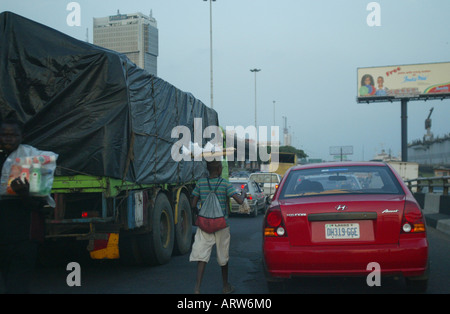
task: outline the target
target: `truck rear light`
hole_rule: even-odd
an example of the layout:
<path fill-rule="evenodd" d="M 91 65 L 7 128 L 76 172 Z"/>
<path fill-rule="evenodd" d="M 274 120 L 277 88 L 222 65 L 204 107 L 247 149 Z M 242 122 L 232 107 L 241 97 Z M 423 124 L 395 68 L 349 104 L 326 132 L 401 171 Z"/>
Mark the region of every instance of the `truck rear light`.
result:
<path fill-rule="evenodd" d="M 420 208 L 418 208 L 416 204 L 406 201 L 402 220 L 402 229 L 401 229 L 403 233 L 411 233 L 424 232 L 426 231 L 424 218 Z"/>
<path fill-rule="evenodd" d="M 82 211 L 81 213 L 81 217 L 84 218 L 88 218 L 99 217 L 99 213 L 96 211 Z"/>
<path fill-rule="evenodd" d="M 280 207 L 276 205 L 276 207 L 269 208 L 266 214 L 264 225 L 264 236 L 269 237 L 280 237 L 287 236 L 285 227 L 284 225 Z"/>

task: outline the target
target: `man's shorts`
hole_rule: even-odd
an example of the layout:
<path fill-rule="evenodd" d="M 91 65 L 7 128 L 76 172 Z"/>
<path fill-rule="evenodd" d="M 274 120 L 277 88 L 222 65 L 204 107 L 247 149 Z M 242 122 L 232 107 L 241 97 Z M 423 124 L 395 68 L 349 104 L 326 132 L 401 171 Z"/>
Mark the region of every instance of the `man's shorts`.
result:
<path fill-rule="evenodd" d="M 211 234 L 207 233 L 198 228 L 195 237 L 190 257 L 190 261 L 200 261 L 208 263 L 210 258 L 212 248 L 216 243 L 217 261 L 220 266 L 224 266 L 228 263 L 229 257 L 230 233 L 230 227 L 228 227 Z"/>

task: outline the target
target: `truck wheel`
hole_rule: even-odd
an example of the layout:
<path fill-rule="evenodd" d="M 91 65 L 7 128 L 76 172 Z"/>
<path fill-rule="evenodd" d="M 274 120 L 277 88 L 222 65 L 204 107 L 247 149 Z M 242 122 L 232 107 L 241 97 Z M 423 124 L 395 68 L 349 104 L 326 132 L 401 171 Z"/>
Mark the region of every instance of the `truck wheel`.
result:
<path fill-rule="evenodd" d="M 175 227 L 175 254 L 179 255 L 183 255 L 187 253 L 191 248 L 192 236 L 192 216 L 190 203 L 185 193 L 181 193 L 179 198 L 178 209 L 178 215 L 177 224 Z"/>
<path fill-rule="evenodd" d="M 161 265 L 170 261 L 174 245 L 174 222 L 172 208 L 168 199 L 164 193 L 159 193 L 156 198 L 153 209 L 149 214 L 150 216 L 150 222 L 152 229 L 149 233 L 139 235 L 138 240 L 141 256 L 145 264 L 156 265 Z"/>

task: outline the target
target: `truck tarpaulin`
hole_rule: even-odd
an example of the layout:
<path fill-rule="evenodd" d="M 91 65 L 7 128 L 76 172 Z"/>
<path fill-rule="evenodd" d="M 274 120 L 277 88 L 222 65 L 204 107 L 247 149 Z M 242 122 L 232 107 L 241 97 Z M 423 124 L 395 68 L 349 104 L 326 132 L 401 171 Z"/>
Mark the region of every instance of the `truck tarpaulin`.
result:
<path fill-rule="evenodd" d="M 218 125 L 218 115 L 191 94 L 182 91 L 165 81 L 139 68 L 122 54 L 75 39 L 60 32 L 10 12 L 2 12 L 0 18 L 0 118 L 17 118 L 25 124 L 24 142 L 42 150 L 53 151 L 59 155 L 57 174 L 62 175 L 84 174 L 117 178 L 142 184 L 187 182 L 197 179 L 205 174 L 205 164 L 200 161 L 174 161 L 171 156 L 171 148 L 178 138 L 171 138 L 172 129 L 177 126 L 187 126 L 194 137 L 194 118 L 202 118 L 202 132 L 207 126 Z"/>

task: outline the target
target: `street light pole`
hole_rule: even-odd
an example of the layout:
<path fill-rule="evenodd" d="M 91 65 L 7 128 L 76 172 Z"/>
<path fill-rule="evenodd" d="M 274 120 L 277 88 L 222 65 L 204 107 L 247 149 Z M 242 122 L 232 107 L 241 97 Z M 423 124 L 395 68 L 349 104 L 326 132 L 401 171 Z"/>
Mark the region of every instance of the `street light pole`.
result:
<path fill-rule="evenodd" d="M 256 85 L 257 87 L 256 80 L 256 76 L 257 72 L 261 71 L 261 69 L 256 69 L 256 68 L 254 69 L 250 69 L 250 71 L 255 73 L 255 128 L 257 128 L 257 90 Z"/>
<path fill-rule="evenodd" d="M 211 103 L 211 108 L 214 108 L 213 101 L 213 45 L 212 26 L 212 1 L 217 1 L 215 0 L 209 0 L 210 4 L 210 83 Z M 207 0 L 202 0 L 205 1 L 209 1 Z"/>
<path fill-rule="evenodd" d="M 274 127 L 276 122 L 275 115 L 275 105 L 276 101 L 274 99 L 273 104 L 273 125 Z"/>

